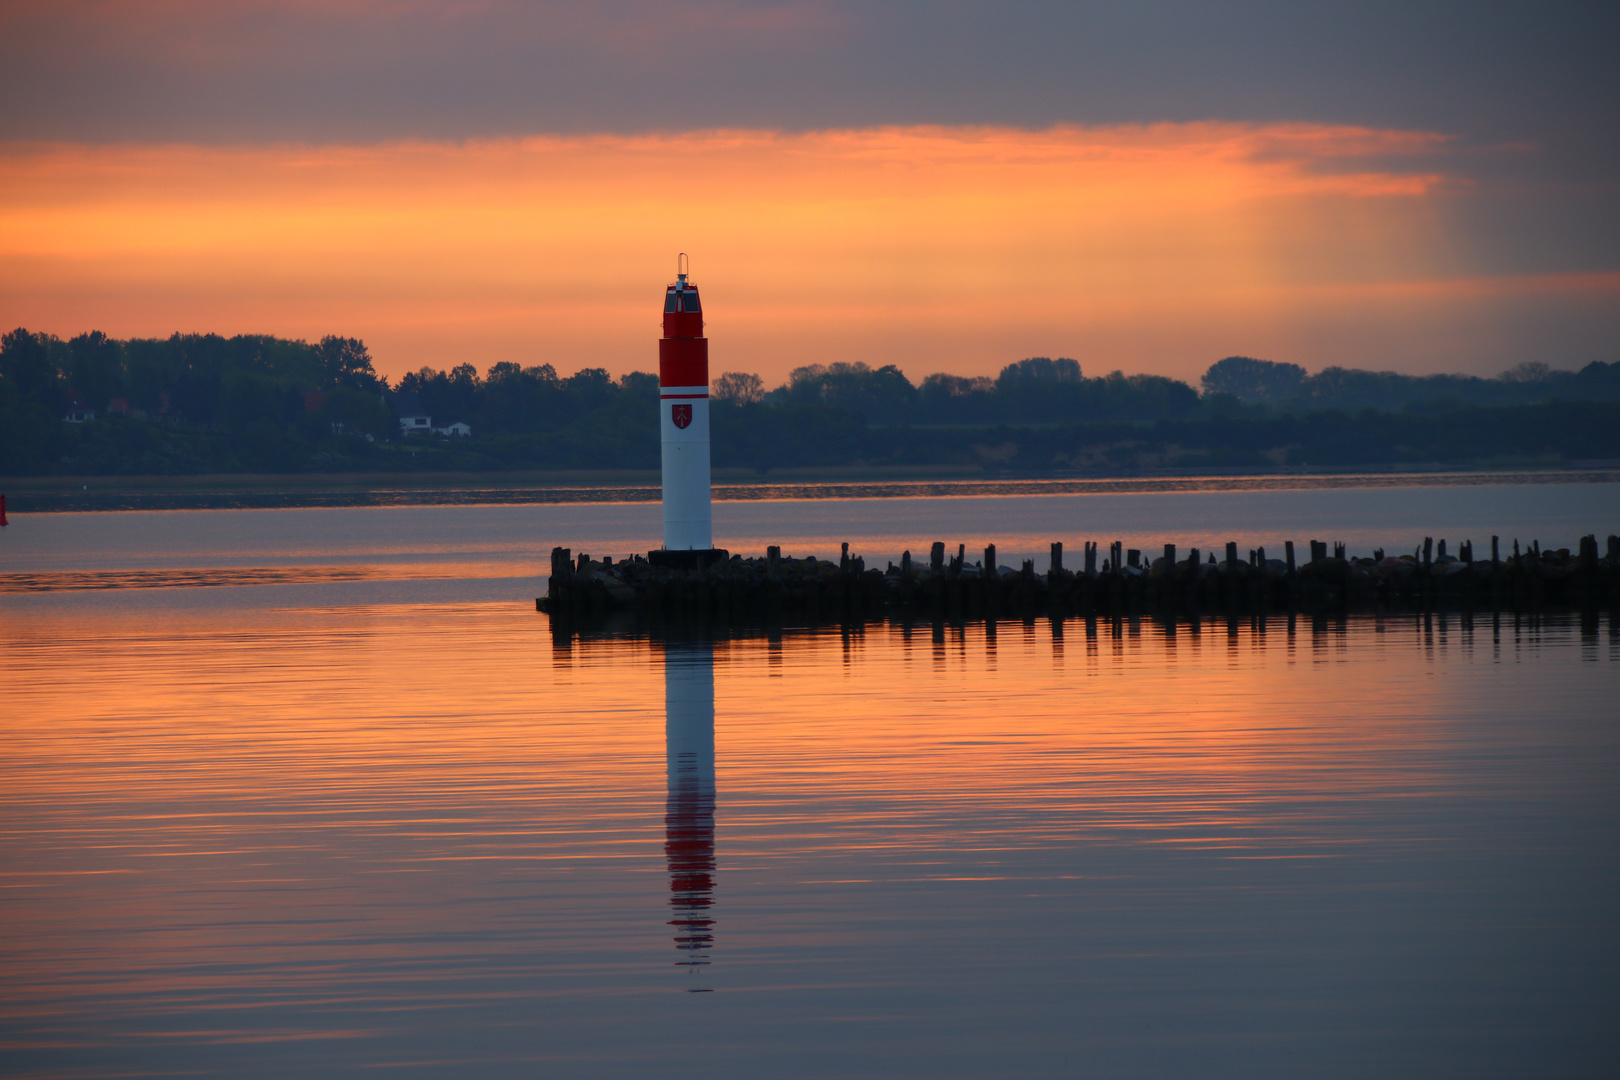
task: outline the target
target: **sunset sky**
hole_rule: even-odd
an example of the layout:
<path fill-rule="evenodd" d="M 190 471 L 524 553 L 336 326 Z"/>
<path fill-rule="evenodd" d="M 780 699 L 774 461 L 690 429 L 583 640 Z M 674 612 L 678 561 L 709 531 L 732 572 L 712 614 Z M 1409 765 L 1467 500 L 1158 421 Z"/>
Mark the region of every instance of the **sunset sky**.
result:
<path fill-rule="evenodd" d="M 1326 14 L 1293 5 L 747 2 L 547 4 L 501 2 L 13 1 L 0 7 L 0 323 L 69 336 L 93 328 L 124 337 L 199 331 L 362 336 L 384 373 L 501 360 L 626 371 L 653 368 L 662 288 L 684 250 L 705 293 L 713 367 L 781 379 L 797 364 L 843 360 L 898 364 L 915 380 L 935 371 L 988 375 L 1024 355 L 1072 355 L 1092 375 L 1118 368 L 1195 378 L 1210 362 L 1235 352 L 1297 363 L 1491 374 L 1528 359 L 1570 368 L 1620 355 L 1620 18 L 1593 5 L 1365 4 Z"/>

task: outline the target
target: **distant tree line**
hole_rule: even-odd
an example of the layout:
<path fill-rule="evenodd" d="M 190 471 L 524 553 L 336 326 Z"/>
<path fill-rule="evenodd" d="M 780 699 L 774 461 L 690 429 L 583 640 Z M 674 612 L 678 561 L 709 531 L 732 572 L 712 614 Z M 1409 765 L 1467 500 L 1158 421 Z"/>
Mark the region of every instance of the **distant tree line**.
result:
<path fill-rule="evenodd" d="M 1299 365 L 1235 356 L 1214 363 L 1200 380 L 1207 398 L 1221 398 L 1251 406 L 1265 406 L 1272 413 L 1330 409 L 1345 411 L 1368 409 L 1392 411 L 1416 407 L 1429 411 L 1465 405 L 1486 406 L 1528 404 L 1559 400 L 1620 400 L 1620 363 L 1593 362 L 1579 371 L 1557 371 L 1544 362 L 1523 362 L 1493 379 L 1457 374 L 1413 376 L 1392 372 L 1329 367 L 1311 376 Z"/>
<path fill-rule="evenodd" d="M 953 425 L 1070 423 L 1110 419 L 1145 421 L 1191 417 L 1199 410 L 1200 394 L 1185 382 L 1154 375 L 1126 376 L 1117 371 L 1099 378 L 1086 378 L 1075 359 L 1036 357 L 1007 365 L 995 379 L 932 374 L 915 385 L 893 364 L 874 369 L 863 363 L 836 363 L 795 368 L 786 384 L 755 398 L 767 405 L 823 405 L 858 413 L 870 424 Z M 732 375 L 723 375 L 715 388 L 717 396 L 730 396 Z"/>
<path fill-rule="evenodd" d="M 1149 375 L 1087 377 L 1074 359 L 1035 357 L 1009 364 L 993 379 L 933 374 L 914 384 L 897 366 L 836 363 L 797 368 L 783 385 L 768 390 L 758 374 L 725 371 L 713 380 L 715 465 L 756 469 L 848 465 L 956 465 L 1022 473 L 1525 460 L 1620 458 L 1620 364 L 1594 363 L 1575 373 L 1527 363 L 1492 380 L 1460 375 L 1422 376 L 1333 368 L 1311 375 L 1299 366 L 1231 356 L 1209 367 L 1198 390 L 1179 380 Z M 98 332 L 63 340 L 19 328 L 0 339 L 0 475 L 656 468 L 659 450 L 655 374 L 631 373 L 614 380 L 604 369 L 586 368 L 562 377 L 551 364 L 496 363 L 482 374 L 471 364 L 411 372 L 393 386 L 377 374 L 363 341 L 335 335 L 314 343 L 263 336 L 174 335 L 166 339 L 114 339 Z M 400 434 L 398 416 L 420 410 L 432 414 L 434 427 L 465 422 L 472 439 Z"/>

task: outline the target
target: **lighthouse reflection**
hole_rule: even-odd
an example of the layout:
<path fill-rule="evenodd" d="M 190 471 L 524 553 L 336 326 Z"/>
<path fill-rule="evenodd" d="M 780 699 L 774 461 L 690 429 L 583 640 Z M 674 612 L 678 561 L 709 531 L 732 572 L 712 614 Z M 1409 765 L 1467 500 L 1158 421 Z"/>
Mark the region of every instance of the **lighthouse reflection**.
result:
<path fill-rule="evenodd" d="M 705 953 L 713 945 L 713 900 L 715 857 L 714 657 L 712 643 L 669 643 L 665 645 L 667 792 L 665 849 L 670 875 L 671 920 L 681 966 L 696 968 L 709 964 Z"/>

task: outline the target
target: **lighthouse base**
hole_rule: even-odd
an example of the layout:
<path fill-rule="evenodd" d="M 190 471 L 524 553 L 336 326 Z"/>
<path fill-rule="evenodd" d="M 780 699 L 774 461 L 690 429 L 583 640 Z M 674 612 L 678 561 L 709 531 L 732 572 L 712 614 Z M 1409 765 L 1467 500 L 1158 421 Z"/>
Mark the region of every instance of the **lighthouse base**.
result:
<path fill-rule="evenodd" d="M 667 549 L 649 551 L 647 558 L 650 565 L 681 569 L 701 569 L 726 560 L 730 553 L 724 549 L 675 550 Z"/>

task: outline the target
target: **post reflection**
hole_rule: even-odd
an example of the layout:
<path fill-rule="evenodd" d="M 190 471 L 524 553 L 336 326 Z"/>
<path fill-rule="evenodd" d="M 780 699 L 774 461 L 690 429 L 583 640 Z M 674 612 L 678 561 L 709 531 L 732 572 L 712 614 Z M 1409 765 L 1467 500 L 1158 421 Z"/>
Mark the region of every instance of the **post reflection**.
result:
<path fill-rule="evenodd" d="M 710 963 L 704 952 L 713 946 L 713 899 L 715 860 L 714 656 L 712 643 L 665 643 L 667 792 L 665 850 L 669 868 L 674 941 L 682 956 L 679 965 L 697 969 Z"/>

